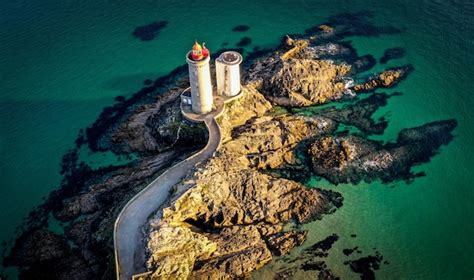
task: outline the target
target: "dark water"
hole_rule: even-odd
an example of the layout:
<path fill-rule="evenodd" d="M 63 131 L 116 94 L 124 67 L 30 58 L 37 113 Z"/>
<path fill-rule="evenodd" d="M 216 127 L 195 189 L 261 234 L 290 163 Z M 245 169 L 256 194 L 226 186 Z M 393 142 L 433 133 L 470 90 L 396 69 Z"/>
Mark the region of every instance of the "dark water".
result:
<path fill-rule="evenodd" d="M 342 262 L 347 259 L 341 249 L 357 244 L 369 255 L 376 247 L 391 264 L 382 266 L 376 275 L 384 279 L 471 279 L 474 275 L 474 210 L 473 171 L 474 115 L 472 111 L 474 99 L 471 87 L 474 70 L 474 1 L 245 1 L 208 1 L 190 5 L 189 1 L 81 1 L 33 0 L 28 1 L 1 1 L 0 6 L 0 170 L 1 174 L 0 239 L 7 241 L 15 236 L 14 231 L 31 208 L 41 203 L 41 198 L 59 185 L 59 163 L 62 155 L 71 147 L 79 129 L 92 123 L 103 107 L 110 104 L 117 95 L 127 96 L 141 87 L 144 79 L 157 77 L 184 63 L 184 54 L 194 39 L 204 40 L 211 50 L 217 50 L 225 43 L 234 48 L 245 36 L 252 39 L 245 49 L 276 47 L 283 34 L 303 32 L 306 28 L 325 21 L 328 17 L 339 13 L 369 11 L 373 16 L 372 21 L 378 25 L 391 25 L 403 29 L 403 33 L 373 37 L 361 36 L 350 38 L 360 55 L 370 54 L 379 59 L 387 48 L 403 47 L 406 56 L 375 67 L 372 71 L 412 62 L 416 70 L 395 89 L 404 93 L 389 100 L 389 104 L 377 112 L 378 116 L 388 115 L 389 125 L 384 135 L 376 138 L 385 141 L 394 140 L 399 130 L 436 120 L 455 118 L 458 122 L 455 140 L 427 164 L 416 168 L 428 174 L 410 184 L 399 183 L 393 188 L 376 183 L 336 187 L 345 196 L 345 205 L 334 214 L 306 226 L 310 231 L 308 245 L 334 232 L 340 236 L 329 256 L 329 264 L 336 274 L 346 278 L 355 277 Z M 143 40 L 132 35 L 136 27 L 167 20 L 166 25 Z M 86 154 L 97 165 L 116 161 L 112 155 Z M 332 188 L 330 184 L 314 179 L 312 185 Z M 231 31 L 237 25 L 250 26 L 248 30 L 241 32 Z M 260 275 L 271 275 L 272 266 L 268 266 Z M 353 233 L 358 234 L 356 239 L 348 237 Z"/>

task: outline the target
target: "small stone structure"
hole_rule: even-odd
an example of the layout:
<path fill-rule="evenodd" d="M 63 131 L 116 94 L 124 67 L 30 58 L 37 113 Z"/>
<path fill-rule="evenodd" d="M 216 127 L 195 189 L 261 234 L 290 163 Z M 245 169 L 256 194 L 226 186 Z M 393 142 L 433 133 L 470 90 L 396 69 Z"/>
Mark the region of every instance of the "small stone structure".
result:
<path fill-rule="evenodd" d="M 216 68 L 217 94 L 230 97 L 235 96 L 239 94 L 241 90 L 240 75 L 240 65 L 242 61 L 242 56 L 238 52 L 232 51 L 228 51 L 223 53 L 215 60 Z"/>

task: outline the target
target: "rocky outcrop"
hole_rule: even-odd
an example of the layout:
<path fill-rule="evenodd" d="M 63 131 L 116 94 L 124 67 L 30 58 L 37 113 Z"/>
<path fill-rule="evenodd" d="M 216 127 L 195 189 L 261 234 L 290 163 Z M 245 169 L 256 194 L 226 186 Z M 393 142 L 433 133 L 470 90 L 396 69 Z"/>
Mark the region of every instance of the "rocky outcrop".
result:
<path fill-rule="evenodd" d="M 20 279 L 67 279 L 76 280 L 93 278 L 97 264 L 89 263 L 82 257 L 78 251 L 70 249 L 65 239 L 58 235 L 49 231 L 40 229 L 33 231 L 16 244 L 12 251 L 11 255 L 5 262 L 27 267 L 27 269 L 22 270 L 19 276 Z"/>
<path fill-rule="evenodd" d="M 208 234 L 209 238 L 217 244 L 217 250 L 212 254 L 210 258 L 197 262 L 191 275 L 191 279 L 215 279 L 238 278 L 243 278 L 249 275 L 252 271 L 261 267 L 270 261 L 272 256 L 265 243 L 262 239 L 257 227 L 253 226 L 234 226 L 224 228 L 216 233 L 212 234 Z"/>
<path fill-rule="evenodd" d="M 311 117 L 282 115 L 277 117 L 267 116 L 250 120 L 246 125 L 237 128 L 233 131 L 234 139 L 222 148 L 222 152 L 233 156 L 226 164 L 233 165 L 238 164 L 242 166 L 261 169 L 275 168 L 284 165 L 297 165 L 302 163 L 295 156 L 293 152 L 297 145 L 303 140 L 319 135 L 328 134 L 332 132 L 337 128 L 337 124 L 329 119 L 321 117 Z"/>
<path fill-rule="evenodd" d="M 178 97 L 188 84 L 175 87 L 159 97 L 155 103 L 144 105 L 140 107 L 112 134 L 111 139 L 115 146 L 120 147 L 121 151 L 148 152 L 163 151 L 175 145 L 179 146 L 184 143 L 188 146 L 198 146 L 206 144 L 207 134 L 207 130 L 201 125 L 187 122 L 183 122 L 183 118 L 180 111 L 180 101 Z"/>
<path fill-rule="evenodd" d="M 411 168 L 417 164 L 428 161 L 436 153 L 440 146 L 449 143 L 453 137 L 452 132 L 457 124 L 455 120 L 449 120 L 431 123 L 415 128 L 405 129 L 400 132 L 396 142 L 383 145 L 375 141 L 355 136 L 333 137 L 321 137 L 312 144 L 308 151 L 312 159 L 314 172 L 334 183 L 357 183 L 363 180 L 368 182 L 379 179 L 386 183 L 399 179 L 412 179 L 416 174 L 411 174 Z"/>
<path fill-rule="evenodd" d="M 281 234 L 277 234 L 270 237 L 267 242 L 269 248 L 273 251 L 275 255 L 279 256 L 287 254 L 290 250 L 297 246 L 301 246 L 306 239 L 307 231 L 296 231 L 292 230 L 292 231 L 285 232 Z"/>
<path fill-rule="evenodd" d="M 222 142 L 226 142 L 232 138 L 232 129 L 244 124 L 249 120 L 255 117 L 260 117 L 266 114 L 272 107 L 271 103 L 255 88 L 259 85 L 255 83 L 250 83 L 242 87 L 242 97 L 226 105 L 226 112 L 217 119 L 221 128 Z"/>
<path fill-rule="evenodd" d="M 303 249 L 295 256 L 290 256 L 278 259 L 278 266 L 272 267 L 270 275 L 273 275 L 272 279 L 339 279 L 339 277 L 335 276 L 326 264 L 326 259 L 329 255 L 329 251 L 338 240 L 339 238 L 337 234 L 331 234 L 325 238 Z"/>
<path fill-rule="evenodd" d="M 176 187 L 176 194 L 170 205 L 158 214 L 159 222 L 151 221 L 152 229 L 149 238 L 150 257 L 147 265 L 156 277 L 164 277 L 161 271 L 173 271 L 167 277 L 218 278 L 228 278 L 243 277 L 272 259 L 272 253 L 278 255 L 285 254 L 295 246 L 302 244 L 306 234 L 302 232 L 279 233 L 282 229 L 281 225 L 293 220 L 299 223 L 308 222 L 333 207 L 329 200 L 315 189 L 309 189 L 297 182 L 272 176 L 259 171 L 284 165 L 297 165 L 298 161 L 294 153 L 296 146 L 308 139 L 333 132 L 336 128 L 335 123 L 326 118 L 282 115 L 274 117 L 255 117 L 252 113 L 247 115 L 250 119 L 245 124 L 231 128 L 231 138 L 218 150 L 217 154 Z M 185 260 L 192 260 L 177 263 L 170 251 L 164 255 L 163 250 L 156 250 L 157 244 L 182 244 L 186 252 Z M 163 234 L 169 231 L 181 231 L 187 234 Z M 246 96 L 251 100 L 259 97 Z M 243 123 L 244 118 L 235 123 Z M 240 104 L 248 104 L 244 101 Z"/>
<path fill-rule="evenodd" d="M 54 212 L 55 217 L 61 221 L 69 221 L 85 214 L 90 214 L 99 210 L 111 200 L 130 196 L 130 190 L 141 186 L 145 183 L 157 172 L 170 164 L 178 155 L 177 151 L 172 150 L 153 157 L 149 158 L 136 165 L 116 171 L 112 176 L 102 182 L 92 185 L 85 191 L 67 200 L 63 201 L 62 206 Z"/>
<path fill-rule="evenodd" d="M 308 106 L 318 104 L 322 104 L 332 100 L 340 98 L 343 94 L 345 89 L 345 83 L 340 80 L 350 72 L 350 66 L 345 64 L 336 64 L 329 60 L 299 59 L 292 58 L 277 63 L 270 78 L 263 81 L 262 90 L 270 101 L 276 104 L 284 106 Z"/>
<path fill-rule="evenodd" d="M 369 92 L 373 91 L 378 88 L 389 88 L 394 86 L 406 77 L 414 68 L 410 65 L 407 66 L 392 68 L 384 71 L 369 79 L 365 83 L 355 85 L 352 89 L 357 92 Z"/>
<path fill-rule="evenodd" d="M 300 39 L 301 40 L 295 40 L 290 37 L 287 34 L 287 38 L 285 42 L 286 44 L 286 50 L 281 56 L 280 54 L 280 59 L 283 61 L 287 60 L 291 58 L 299 58 L 304 57 L 304 53 L 309 45 L 309 41 Z"/>
<path fill-rule="evenodd" d="M 398 95 L 397 93 L 389 95 L 384 93 L 375 93 L 364 99 L 358 101 L 353 104 L 350 104 L 339 107 L 333 106 L 322 109 L 315 112 L 316 114 L 330 119 L 339 123 L 356 127 L 365 134 L 382 134 L 389 123 L 383 116 L 376 121 L 371 117 L 379 108 L 386 105 L 389 98 Z"/>

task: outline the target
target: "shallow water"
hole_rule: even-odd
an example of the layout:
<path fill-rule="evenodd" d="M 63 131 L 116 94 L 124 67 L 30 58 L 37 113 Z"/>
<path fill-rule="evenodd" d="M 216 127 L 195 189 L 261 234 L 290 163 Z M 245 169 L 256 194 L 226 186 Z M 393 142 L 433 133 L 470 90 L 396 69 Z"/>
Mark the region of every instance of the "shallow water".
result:
<path fill-rule="evenodd" d="M 233 48 L 246 35 L 253 41 L 245 49 L 250 52 L 254 47 L 271 48 L 277 45 L 282 35 L 289 33 L 302 33 L 306 28 L 325 21 L 328 16 L 344 12 L 370 11 L 374 14 L 373 22 L 382 25 L 390 24 L 405 30 L 401 34 L 350 38 L 360 55 L 371 54 L 378 59 L 387 48 L 404 47 L 407 56 L 376 67 L 369 72 L 412 62 L 416 70 L 394 90 L 404 94 L 389 99 L 388 104 L 377 112 L 375 117 L 386 115 L 390 124 L 384 135 L 371 138 L 387 141 L 394 140 L 400 129 L 420 125 L 430 121 L 452 118 L 458 120 L 457 137 L 428 163 L 415 168 L 426 172 L 426 176 L 415 180 L 412 184 L 396 183 L 394 188 L 377 183 L 354 186 L 340 185 L 335 189 L 344 195 L 344 206 L 334 214 L 303 227 L 310 229 L 308 244 L 322 239 L 334 231 L 341 237 L 330 254 L 328 263 L 337 275 L 353 278 L 354 274 L 342 262 L 347 259 L 341 250 L 355 244 L 363 249 L 363 254 L 372 254 L 374 246 L 390 263 L 376 272 L 381 278 L 430 279 L 469 279 L 473 277 L 474 257 L 474 216 L 472 183 L 474 176 L 470 169 L 474 162 L 472 146 L 474 142 L 474 99 L 470 85 L 474 70 L 474 1 L 349 1 L 239 1 L 209 1 L 190 6 L 188 1 L 180 0 L 158 1 L 93 1 L 51 0 L 12 1 L 0 2 L 0 153 L 1 157 L 0 218 L 1 222 L 0 239 L 7 241 L 15 236 L 14 230 L 33 207 L 41 203 L 41 199 L 60 184 L 59 165 L 62 155 L 71 147 L 79 130 L 93 122 L 103 107 L 112 103 L 115 96 L 127 96 L 140 88 L 144 79 L 157 77 L 184 63 L 184 54 L 194 39 L 204 40 L 211 51 L 219 49 L 225 41 Z M 135 27 L 166 19 L 168 23 L 153 40 L 145 42 L 132 37 Z M 233 27 L 241 24 L 251 26 L 247 32 L 231 32 Z M 102 162 L 102 155 L 90 155 L 90 160 L 97 164 Z M 311 185 L 334 188 L 320 181 L 312 181 Z M 107 164 L 111 163 L 110 155 L 105 155 Z M 353 233 L 358 234 L 356 239 L 348 237 Z"/>

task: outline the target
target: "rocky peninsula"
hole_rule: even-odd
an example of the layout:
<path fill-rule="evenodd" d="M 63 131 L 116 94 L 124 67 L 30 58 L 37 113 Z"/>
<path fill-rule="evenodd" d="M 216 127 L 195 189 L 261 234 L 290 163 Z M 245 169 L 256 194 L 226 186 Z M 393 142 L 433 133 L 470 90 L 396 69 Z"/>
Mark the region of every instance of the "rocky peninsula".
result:
<path fill-rule="evenodd" d="M 218 119 L 222 134 L 222 144 L 213 157 L 197 166 L 173 190 L 166 204 L 151 217 L 142 234 L 147 243 L 145 273 L 141 279 L 217 279 L 245 278 L 277 257 L 288 254 L 294 247 L 305 245 L 304 254 L 297 260 L 289 260 L 287 270 L 277 272 L 277 277 L 291 277 L 297 269 L 312 271 L 317 278 L 338 279 L 324 263 L 313 261 L 317 257 L 324 257 L 338 238 L 321 236 L 322 241 L 315 244 L 304 244 L 308 233 L 298 228 L 300 224 L 319 219 L 343 206 L 343 198 L 338 192 L 304 186 L 309 176 L 320 176 L 335 184 L 346 182 L 411 180 L 423 174 L 413 174 L 411 168 L 428 160 L 453 139 L 452 131 L 456 126 L 456 120 L 440 121 L 402 130 L 395 142 L 383 143 L 371 140 L 367 136 L 383 133 L 389 121 L 385 119 L 373 120 L 373 114 L 391 98 L 399 95 L 380 93 L 377 89 L 394 87 L 414 70 L 410 64 L 363 76 L 377 61 L 371 56 L 358 56 L 345 37 L 398 32 L 393 28 L 378 28 L 360 19 L 350 22 L 332 17 L 327 23 L 310 28 L 304 34 L 285 36 L 277 49 L 248 54 L 241 98 L 227 105 L 225 113 Z M 206 128 L 202 125 L 188 122 L 180 115 L 179 94 L 188 86 L 184 67 L 179 67 L 169 75 L 153 81 L 145 81 L 145 87 L 130 99 L 118 98 L 115 105 L 106 109 L 95 123 L 79 135 L 76 147 L 63 158 L 63 185 L 32 213 L 23 233 L 16 241 L 4 263 L 20 267 L 20 279 L 113 279 L 115 275 L 112 233 L 114 220 L 127 201 L 171 165 L 198 151 L 206 142 Z M 123 156 L 139 155 L 124 165 L 93 168 L 80 160 L 79 149 L 87 148 L 94 151 L 110 151 Z M 348 263 L 354 271 L 370 279 L 383 257 L 377 254 L 375 258 L 362 258 Z M 54 232 L 48 225 L 52 218 L 61 222 L 65 232 Z M 308 114 L 305 107 L 316 108 Z M 356 132 L 344 128 L 353 126 Z M 315 106 L 329 104 L 320 109 Z"/>

